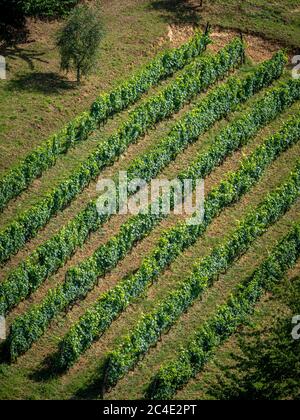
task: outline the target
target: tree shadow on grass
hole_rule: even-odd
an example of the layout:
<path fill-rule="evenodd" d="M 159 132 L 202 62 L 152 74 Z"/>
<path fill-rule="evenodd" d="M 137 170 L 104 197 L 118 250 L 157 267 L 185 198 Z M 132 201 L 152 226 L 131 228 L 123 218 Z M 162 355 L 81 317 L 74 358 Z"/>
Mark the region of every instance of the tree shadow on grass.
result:
<path fill-rule="evenodd" d="M 97 369 L 92 373 L 90 377 L 82 387 L 78 389 L 76 393 L 71 397 L 72 400 L 85 399 L 83 400 L 90 399 L 103 398 L 104 393 L 104 389 L 103 385 L 104 381 L 104 375 L 106 363 L 106 360 L 99 361 L 99 365 Z M 56 358 L 58 357 L 58 353 L 54 353 L 44 359 L 38 368 L 33 372 L 28 375 L 28 378 L 33 381 L 42 383 L 47 382 L 62 377 L 67 374 L 68 370 L 58 370 L 56 367 Z"/>
<path fill-rule="evenodd" d="M 55 378 L 57 378 L 61 376 L 66 372 L 62 371 L 58 371 L 56 367 L 56 359 L 57 355 L 56 354 L 52 354 L 52 355 L 47 356 L 41 363 L 33 372 L 28 375 L 29 379 L 34 381 L 37 382 L 45 382 Z"/>
<path fill-rule="evenodd" d="M 16 45 L 2 45 L 0 48 L 0 55 L 11 60 L 22 60 L 29 65 L 28 66 L 31 72 L 25 73 L 14 79 L 8 81 L 5 88 L 9 91 L 21 91 L 38 92 L 46 94 L 59 94 L 64 91 L 73 89 L 77 87 L 77 83 L 70 81 L 66 78 L 54 72 L 41 72 L 35 71 L 35 63 L 49 64 L 49 62 L 43 58 L 46 52 L 39 52 L 20 47 Z M 7 63 L 7 71 L 11 70 L 10 69 L 9 63 Z"/>
<path fill-rule="evenodd" d="M 18 91 L 39 92 L 45 94 L 59 94 L 65 91 L 74 89 L 78 86 L 76 82 L 73 82 L 58 74 L 53 72 L 48 72 L 44 73 L 40 72 L 33 72 L 33 73 L 21 75 L 19 78 L 8 81 L 6 89 L 10 91 Z"/>
<path fill-rule="evenodd" d="M 106 392 L 104 386 L 105 378 L 104 380 L 105 373 L 105 369 L 107 360 L 104 359 L 99 365 L 95 372 L 93 374 L 88 383 L 87 383 L 77 390 L 77 392 L 73 395 L 72 400 L 82 400 L 103 399 Z"/>
<path fill-rule="evenodd" d="M 34 66 L 35 62 L 37 62 L 45 64 L 49 64 L 50 63 L 46 60 L 42 58 L 45 54 L 44 52 L 38 52 L 23 48 L 20 47 L 16 45 L 12 45 L 8 46 L 4 44 L 0 47 L 0 55 L 4 56 L 7 60 L 7 58 L 14 60 L 20 59 L 27 63 L 30 70 L 34 70 Z M 9 65 L 7 62 L 7 68 L 9 71 Z"/>
<path fill-rule="evenodd" d="M 169 23 L 180 24 L 188 24 L 199 25 L 201 18 L 199 13 L 201 10 L 201 0 L 193 2 L 189 0 L 152 0 L 150 8 L 155 10 L 162 11 L 163 16 Z"/>
<path fill-rule="evenodd" d="M 3 364 L 8 364 L 9 362 L 9 354 L 7 348 L 7 343 L 4 341 L 0 341 L 0 365 Z"/>

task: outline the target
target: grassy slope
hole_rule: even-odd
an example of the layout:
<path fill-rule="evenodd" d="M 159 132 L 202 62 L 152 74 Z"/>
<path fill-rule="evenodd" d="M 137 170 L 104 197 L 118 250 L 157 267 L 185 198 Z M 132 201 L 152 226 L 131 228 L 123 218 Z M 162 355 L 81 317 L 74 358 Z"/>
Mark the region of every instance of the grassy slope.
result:
<path fill-rule="evenodd" d="M 268 1 L 262 0 L 230 0 L 226 1 L 222 0 L 203 0 L 203 6 L 200 8 L 200 0 L 153 0 L 153 8 L 168 12 L 168 18 L 175 23 L 182 23 L 182 21 L 189 23 L 196 23 L 205 24 L 209 21 L 212 25 L 218 25 L 222 28 L 234 29 L 238 29 L 246 32 L 259 34 L 266 38 L 273 39 L 280 41 L 287 46 L 291 46 L 299 48 L 300 30 L 300 10 L 298 0 L 272 0 Z"/>
<path fill-rule="evenodd" d="M 296 0 L 272 0 L 268 1 L 260 0 L 246 0 L 242 1 L 230 0 L 226 2 L 225 7 L 223 1 L 217 0 L 209 2 L 210 6 L 204 16 L 208 18 L 211 12 L 214 16 L 213 21 L 224 27 L 236 27 L 240 29 L 261 34 L 269 38 L 281 41 L 287 45 L 292 45 L 298 48 L 300 36 L 300 13 L 299 2 Z"/>
<path fill-rule="evenodd" d="M 1 152 L 0 171 L 7 168 L 70 118 L 88 107 L 98 93 L 113 86 L 162 48 L 162 43 L 157 41 L 167 33 L 167 23 L 194 20 L 195 9 L 185 9 L 185 13 L 170 12 L 168 2 L 128 0 L 120 2 L 115 0 L 103 0 L 103 12 L 107 33 L 99 67 L 96 74 L 92 76 L 79 88 L 72 86 L 69 80 L 61 81 L 57 74 L 58 61 L 55 51 L 48 48 L 59 23 L 47 23 L 47 35 L 41 36 L 41 24 L 32 24 L 32 36 L 40 41 L 22 46 L 25 51 L 12 53 L 18 57 L 8 59 L 11 69 L 8 82 L 0 81 L 0 127 L 1 133 L 0 148 Z M 97 377 L 97 370 L 106 351 L 112 348 L 135 320 L 138 313 L 152 307 L 159 298 L 189 271 L 195 258 L 207 254 L 209 249 L 231 231 L 237 221 L 245 212 L 248 205 L 259 201 L 269 189 L 278 184 L 287 174 L 300 153 L 300 147 L 296 146 L 273 165 L 257 188 L 244 199 L 242 203 L 227 211 L 213 225 L 203 240 L 180 258 L 161 279 L 146 299 L 140 299 L 135 307 L 129 309 L 90 350 L 68 374 L 60 378 L 37 378 L 41 363 L 57 346 L 57 340 L 102 291 L 116 283 L 121 277 L 137 267 L 140 260 L 154 243 L 160 232 L 176 222 L 172 217 L 158 228 L 95 289 L 84 302 L 74 308 L 69 314 L 58 319 L 40 341 L 14 366 L 0 365 L 0 399 L 13 398 L 70 398 L 75 397 L 92 398 L 97 396 L 99 388 L 87 388 Z M 156 349 L 152 350 L 135 372 L 127 376 L 107 398 L 140 398 L 145 385 L 157 367 L 166 359 L 173 356 L 180 342 L 186 338 L 186 327 L 192 333 L 193 326 L 215 309 L 216 305 L 224 300 L 234 284 L 252 270 L 278 237 L 284 233 L 300 212 L 299 202 L 285 219 L 269 231 L 228 275 L 221 279 L 219 285 L 207 294 L 203 304 L 196 304 Z M 227 2 L 211 1 L 201 10 L 202 22 L 207 21 L 229 27 L 251 29 L 291 45 L 299 39 L 299 13 L 288 13 L 296 8 L 296 1 L 266 3 L 261 1 L 243 2 L 242 10 L 236 5 L 242 2 L 232 1 Z M 31 202 L 43 189 L 47 189 L 68 172 L 76 159 L 82 159 L 97 138 L 105 136 L 115 128 L 118 122 L 126 118 L 126 111 L 81 148 L 60 160 L 58 166 L 46 174 L 17 205 L 13 204 L 5 215 L 9 219 L 19 207 Z M 207 180 L 207 189 L 216 184 L 227 171 L 236 168 L 243 153 L 247 153 L 267 135 L 275 130 L 286 117 L 300 109 L 299 103 L 257 137 L 242 153 L 238 152 Z M 72 207 L 50 223 L 45 232 L 3 270 L 4 274 L 41 241 L 52 233 L 83 205 L 94 190 L 93 185 Z M 158 131 L 151 132 L 141 144 L 131 148 L 123 161 L 108 170 L 107 174 L 124 167 L 134 156 L 162 136 L 173 121 L 160 124 Z M 216 127 L 165 171 L 165 175 L 171 177 L 190 162 L 195 152 L 210 142 Z M 116 229 L 119 222 L 113 221 L 98 238 L 96 234 L 83 249 L 75 255 L 70 264 L 86 257 L 102 241 L 110 236 Z M 29 301 L 20 306 L 13 316 L 25 310 L 33 302 L 39 301 L 48 288 L 63 280 L 64 268 L 53 278 Z M 198 381 L 181 394 L 186 397 L 204 397 Z M 35 70 L 31 69 L 24 59 L 33 53 L 42 53 L 41 59 L 50 63 L 42 62 L 34 58 Z M 51 90 L 46 91 L 43 82 L 51 80 Z M 273 7 L 266 22 L 265 15 L 272 3 Z M 290 16 L 290 27 L 281 16 Z M 279 15 L 272 12 L 279 9 Z M 88 391 L 81 394 L 82 388 Z M 43 73 L 37 77 L 36 72 Z"/>

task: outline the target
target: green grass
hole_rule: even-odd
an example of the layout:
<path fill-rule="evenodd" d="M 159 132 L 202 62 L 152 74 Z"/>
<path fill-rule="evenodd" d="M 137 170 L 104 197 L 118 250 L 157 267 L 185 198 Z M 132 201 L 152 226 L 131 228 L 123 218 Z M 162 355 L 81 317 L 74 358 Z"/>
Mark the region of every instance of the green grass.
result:
<path fill-rule="evenodd" d="M 288 46 L 294 46 L 298 48 L 300 36 L 300 15 L 299 2 L 296 0 L 283 0 L 285 1 L 273 0 L 268 1 L 262 0 L 246 0 L 242 1 L 234 0 L 230 0 L 225 3 L 219 0 L 209 1 L 213 17 L 212 23 L 217 23 L 223 27 L 230 27 L 260 34 L 268 38 L 277 40 L 282 42 Z"/>

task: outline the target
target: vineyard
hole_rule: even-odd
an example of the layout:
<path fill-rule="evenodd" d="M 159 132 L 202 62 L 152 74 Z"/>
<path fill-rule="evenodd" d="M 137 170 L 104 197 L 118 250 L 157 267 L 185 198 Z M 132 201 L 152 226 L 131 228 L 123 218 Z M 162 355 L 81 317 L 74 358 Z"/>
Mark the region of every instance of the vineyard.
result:
<path fill-rule="evenodd" d="M 229 351 L 237 349 L 236 340 L 258 311 L 263 315 L 275 290 L 300 273 L 300 79 L 292 78 L 287 50 L 279 50 L 258 61 L 250 60 L 248 43 L 243 36 L 233 36 L 224 46 L 216 46 L 213 33 L 208 24 L 206 31 L 196 31 L 189 41 L 162 51 L 113 88 L 98 96 L 86 110 L 0 173 L 0 315 L 6 320 L 6 338 L 0 341 L 0 399 L 151 399 L 155 400 L 212 398 L 208 390 L 222 373 L 217 361 L 227 359 Z M 119 171 L 126 171 L 129 182 L 141 178 L 147 184 L 156 179 L 191 180 L 195 193 L 197 180 L 203 179 L 205 187 L 204 217 L 199 224 L 190 224 L 186 215 L 177 213 L 175 196 L 171 194 L 171 213 L 101 214 L 98 209 L 99 199 L 96 185 L 99 178 L 118 180 Z M 138 188 L 126 191 L 132 199 L 138 194 Z M 64 172 L 64 163 L 69 160 L 73 162 Z M 117 209 L 122 209 L 118 198 Z"/>

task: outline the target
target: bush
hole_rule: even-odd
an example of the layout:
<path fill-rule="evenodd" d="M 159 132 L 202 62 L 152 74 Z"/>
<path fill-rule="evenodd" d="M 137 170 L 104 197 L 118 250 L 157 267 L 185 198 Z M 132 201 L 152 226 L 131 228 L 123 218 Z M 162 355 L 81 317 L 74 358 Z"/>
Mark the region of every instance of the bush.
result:
<path fill-rule="evenodd" d="M 20 9 L 27 16 L 42 17 L 51 18 L 63 16 L 67 14 L 72 8 L 78 4 L 80 0 L 17 0 L 18 5 Z"/>
<path fill-rule="evenodd" d="M 16 42 L 20 42 L 26 40 L 28 33 L 26 26 L 26 18 L 21 6 L 19 0 L 0 0 L 0 8 L 1 12 L 0 21 L 0 41 L 4 41 L 8 44 Z"/>

